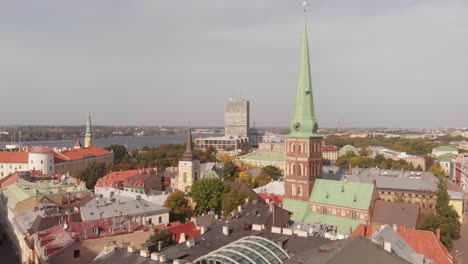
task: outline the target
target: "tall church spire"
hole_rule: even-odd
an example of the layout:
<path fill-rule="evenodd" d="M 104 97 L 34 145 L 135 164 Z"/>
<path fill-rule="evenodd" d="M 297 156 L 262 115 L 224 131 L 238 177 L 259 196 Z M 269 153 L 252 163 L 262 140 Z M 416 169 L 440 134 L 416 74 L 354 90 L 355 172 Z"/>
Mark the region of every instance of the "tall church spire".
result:
<path fill-rule="evenodd" d="M 86 127 L 85 138 L 85 147 L 89 147 L 92 146 L 92 138 L 93 136 L 91 122 L 91 114 L 89 113 L 88 115 Z"/>
<path fill-rule="evenodd" d="M 317 136 L 318 125 L 315 116 L 313 98 L 310 68 L 309 53 L 307 31 L 306 22 L 304 27 L 300 60 L 299 75 L 295 104 L 295 110 L 293 119 L 291 123 L 291 132 L 290 136 L 299 137 L 312 137 Z"/>

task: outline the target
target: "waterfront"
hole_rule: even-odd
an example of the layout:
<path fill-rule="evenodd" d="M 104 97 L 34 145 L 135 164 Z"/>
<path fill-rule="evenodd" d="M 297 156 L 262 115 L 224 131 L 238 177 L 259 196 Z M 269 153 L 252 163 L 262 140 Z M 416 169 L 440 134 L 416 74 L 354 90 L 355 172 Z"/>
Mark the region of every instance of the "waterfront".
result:
<path fill-rule="evenodd" d="M 110 145 L 115 144 L 126 145 L 129 150 L 132 150 L 146 146 L 153 147 L 158 146 L 164 144 L 177 144 L 185 142 L 188 136 L 184 134 L 179 134 L 177 135 L 169 135 L 147 136 L 118 136 L 110 138 L 94 139 L 94 145 L 100 147 L 106 147 Z M 71 149 L 76 142 L 76 140 L 56 140 L 54 141 L 31 141 L 21 142 L 21 146 L 44 146 L 61 148 L 65 147 Z M 210 137 L 217 136 L 221 136 L 218 134 L 196 134 L 194 138 Z M 9 142 L 0 142 L 0 148 L 3 149 L 8 144 L 12 144 Z M 80 139 L 80 140 L 83 145 L 84 140 Z"/>

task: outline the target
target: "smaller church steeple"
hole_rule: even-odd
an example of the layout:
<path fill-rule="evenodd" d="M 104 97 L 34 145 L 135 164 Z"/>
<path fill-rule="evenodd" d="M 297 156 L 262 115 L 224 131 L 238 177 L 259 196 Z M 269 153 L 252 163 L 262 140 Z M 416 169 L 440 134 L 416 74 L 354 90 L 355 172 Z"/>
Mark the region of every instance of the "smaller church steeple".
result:
<path fill-rule="evenodd" d="M 183 155 L 182 160 L 185 161 L 190 161 L 197 160 L 199 159 L 197 155 L 192 149 L 192 139 L 191 128 L 188 129 L 187 138 L 187 142 L 186 149 Z"/>
<path fill-rule="evenodd" d="M 189 190 L 193 183 L 199 179 L 200 175 L 200 161 L 197 155 L 192 148 L 192 140 L 191 129 L 189 128 L 187 135 L 187 144 L 186 149 L 180 161 L 178 166 L 179 170 L 177 180 L 177 189 L 185 192 Z"/>
<path fill-rule="evenodd" d="M 92 140 L 93 136 L 91 122 L 91 114 L 89 113 L 88 115 L 86 127 L 85 138 L 85 147 L 91 147 L 92 145 Z"/>

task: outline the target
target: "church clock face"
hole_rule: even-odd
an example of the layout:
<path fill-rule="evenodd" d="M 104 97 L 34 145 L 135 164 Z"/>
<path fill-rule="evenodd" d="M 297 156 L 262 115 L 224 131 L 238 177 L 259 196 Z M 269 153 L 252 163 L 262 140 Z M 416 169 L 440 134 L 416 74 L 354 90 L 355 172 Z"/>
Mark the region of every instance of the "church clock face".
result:
<path fill-rule="evenodd" d="M 294 130 L 299 131 L 301 128 L 301 124 L 299 122 L 295 122 L 293 125 Z"/>
<path fill-rule="evenodd" d="M 316 122 L 314 124 L 313 131 L 315 134 L 318 130 L 318 123 Z"/>

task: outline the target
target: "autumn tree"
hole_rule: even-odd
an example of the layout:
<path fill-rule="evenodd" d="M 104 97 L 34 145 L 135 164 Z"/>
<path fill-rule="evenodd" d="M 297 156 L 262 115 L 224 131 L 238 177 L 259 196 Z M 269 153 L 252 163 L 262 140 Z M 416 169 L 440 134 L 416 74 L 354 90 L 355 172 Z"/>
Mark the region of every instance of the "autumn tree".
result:
<path fill-rule="evenodd" d="M 173 237 L 172 233 L 166 230 L 162 229 L 155 231 L 153 235 L 151 235 L 148 241 L 153 243 L 158 244 L 159 241 L 163 242 L 162 243 L 161 247 L 164 248 L 169 246 L 173 244 Z"/>
<path fill-rule="evenodd" d="M 221 207 L 223 212 L 223 216 L 228 217 L 233 211 L 237 210 L 237 206 L 244 204 L 246 198 L 249 198 L 249 193 L 245 191 L 238 191 L 234 188 L 230 188 L 230 190 L 222 195 Z"/>
<path fill-rule="evenodd" d="M 167 198 L 164 204 L 164 207 L 168 208 L 170 211 L 170 222 L 177 221 L 185 222 L 186 220 L 192 216 L 193 212 L 192 208 L 189 203 L 188 197 L 181 191 L 180 190 L 176 190 L 170 194 Z"/>
<path fill-rule="evenodd" d="M 281 171 L 278 167 L 270 165 L 269 165 L 267 166 L 266 166 L 261 169 L 261 173 L 265 174 L 270 176 L 271 178 L 272 179 L 276 181 L 277 180 L 282 176 L 282 172 Z"/>

